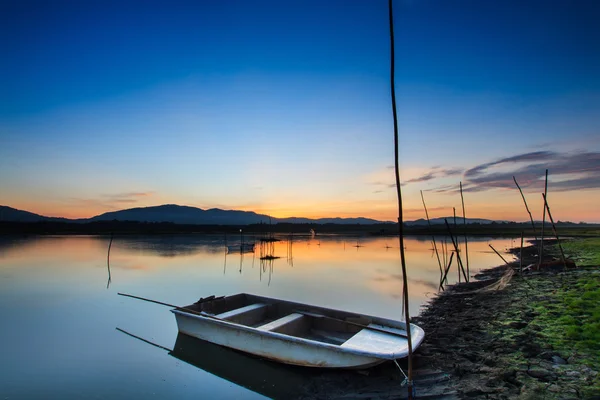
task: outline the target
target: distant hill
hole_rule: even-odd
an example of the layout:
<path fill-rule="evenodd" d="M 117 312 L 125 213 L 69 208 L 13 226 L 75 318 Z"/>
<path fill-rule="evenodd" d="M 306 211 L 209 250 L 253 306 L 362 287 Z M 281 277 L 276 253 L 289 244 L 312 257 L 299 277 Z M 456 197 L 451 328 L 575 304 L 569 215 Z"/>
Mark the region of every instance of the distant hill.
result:
<path fill-rule="evenodd" d="M 21 222 L 34 222 L 47 221 L 62 222 L 60 221 L 69 222 L 76 222 L 76 220 L 70 220 L 65 218 L 49 217 L 43 216 L 33 213 L 26 211 L 21 210 L 6 206 L 0 206 L 0 221 Z"/>
<path fill-rule="evenodd" d="M 482 225 L 494 223 L 504 223 L 509 221 L 494 220 L 471 218 L 466 218 L 466 223 L 469 224 L 482 224 Z M 440 224 L 444 224 L 446 222 L 443 220 L 447 219 L 449 224 L 454 224 L 454 216 L 448 217 L 433 218 L 429 220 L 432 225 Z M 427 219 L 419 219 L 412 221 L 405 221 L 405 225 L 410 226 L 424 226 L 428 225 Z M 456 220 L 457 224 L 463 224 L 463 218 L 457 216 Z"/>
<path fill-rule="evenodd" d="M 155 206 L 134 208 L 105 213 L 88 219 L 82 219 L 72 220 L 64 218 L 47 217 L 5 206 L 0 206 L 0 221 L 23 222 L 58 221 L 84 223 L 88 222 L 107 221 L 166 222 L 178 224 L 201 225 L 247 225 L 265 223 L 325 224 L 331 223 L 336 224 L 375 224 L 383 222 L 377 220 L 365 218 L 328 218 L 314 219 L 293 217 L 289 218 L 271 218 L 267 215 L 255 213 L 250 211 L 224 210 L 216 208 L 205 210 L 194 207 L 170 204 Z"/>
<path fill-rule="evenodd" d="M 122 221 L 183 224 L 192 225 L 247 225 L 265 223 L 318 224 L 359 225 L 383 224 L 381 223 L 394 224 L 390 221 L 380 221 L 363 217 L 353 218 L 326 218 L 314 219 L 298 217 L 282 218 L 271 218 L 267 215 L 255 213 L 251 211 L 229 210 L 224 210 L 216 208 L 204 210 L 196 207 L 169 204 L 156 206 L 134 208 L 105 213 L 86 219 L 71 219 L 55 217 L 48 217 L 6 206 L 0 206 L 0 221 L 29 223 L 36 222 L 55 222 L 84 223 L 108 221 Z M 467 218 L 467 224 L 477 224 L 486 225 L 496 223 L 514 223 L 514 222 L 472 218 Z M 417 229 L 427 226 L 427 220 L 423 219 L 412 221 L 405 221 L 405 225 Z M 450 224 L 454 223 L 454 217 L 443 217 L 430 219 L 432 225 L 443 225 L 446 218 Z M 598 224 L 563 222 L 559 221 L 556 225 L 575 226 L 587 225 L 592 226 L 598 226 Z M 462 224 L 462 217 L 457 217 L 457 224 Z M 530 222 L 523 222 L 524 225 Z"/>
<path fill-rule="evenodd" d="M 269 216 L 247 211 L 212 209 L 204 210 L 199 208 L 169 204 L 149 207 L 135 208 L 112 212 L 108 212 L 89 219 L 92 221 L 108 221 L 112 220 L 150 222 L 169 222 L 177 224 L 210 225 L 245 225 L 263 223 L 269 223 Z"/>

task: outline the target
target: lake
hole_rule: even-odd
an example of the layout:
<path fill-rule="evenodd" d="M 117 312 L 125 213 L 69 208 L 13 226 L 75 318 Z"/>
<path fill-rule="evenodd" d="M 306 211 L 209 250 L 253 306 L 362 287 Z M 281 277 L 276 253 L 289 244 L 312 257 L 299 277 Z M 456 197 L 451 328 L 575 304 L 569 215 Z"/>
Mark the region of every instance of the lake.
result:
<path fill-rule="evenodd" d="M 118 296 L 117 291 L 184 306 L 209 295 L 225 295 L 245 292 L 401 320 L 402 275 L 399 259 L 398 239 L 393 237 L 305 236 L 276 242 L 271 252 L 280 258 L 270 261 L 260 260 L 258 244 L 255 253 L 226 254 L 224 237 L 220 235 L 185 235 L 179 236 L 137 236 L 115 237 L 111 246 L 109 271 L 106 263 L 109 238 L 89 236 L 0 237 L 0 399 L 61 398 L 94 399 L 113 398 L 258 398 L 284 396 L 277 387 L 300 384 L 302 372 L 295 368 L 288 370 L 277 365 L 178 336 L 174 317 L 167 307 Z M 440 274 L 436 256 L 429 237 L 405 238 L 411 315 L 417 315 L 419 310 L 437 291 Z M 518 245 L 516 239 L 469 238 L 470 275 L 480 270 L 501 264 L 502 260 L 488 247 L 490 243 L 510 261 L 505 249 Z M 116 327 L 167 349 L 184 349 L 173 353 L 127 335 Z M 449 276 L 450 284 L 458 280 L 457 269 L 453 266 Z M 254 241 L 252 237 L 245 236 L 244 242 Z"/>

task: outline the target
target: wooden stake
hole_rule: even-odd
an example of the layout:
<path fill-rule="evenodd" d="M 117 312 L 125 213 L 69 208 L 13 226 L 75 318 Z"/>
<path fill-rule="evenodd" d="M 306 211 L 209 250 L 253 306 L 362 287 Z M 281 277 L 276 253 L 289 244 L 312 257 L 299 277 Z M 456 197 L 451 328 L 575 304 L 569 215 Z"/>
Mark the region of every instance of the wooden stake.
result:
<path fill-rule="evenodd" d="M 524 195 L 515 177 L 513 175 L 513 179 L 521 195 L 525 205 L 527 211 L 529 215 L 532 226 L 534 237 L 537 243 L 537 236 L 535 228 L 534 221 L 532 215 L 530 211 Z"/>
<path fill-rule="evenodd" d="M 553 231 L 557 240 L 559 247 L 561 255 L 565 270 L 567 269 L 566 258 L 556 229 L 554 221 L 552 217 L 551 212 L 549 206 L 547 202 L 546 194 L 542 194 L 542 195 L 544 199 L 545 208 L 546 208 L 552 225 Z"/>
<path fill-rule="evenodd" d="M 543 244 L 544 236 L 545 221 L 546 213 L 546 208 L 544 205 L 543 210 L 543 215 L 541 232 L 539 258 L 539 264 L 541 265 L 543 258 L 543 254 L 544 242 Z M 548 172 L 548 169 L 546 169 L 545 174 L 545 185 L 544 196 L 547 197 Z"/>
<path fill-rule="evenodd" d="M 405 258 L 404 250 L 403 227 L 403 215 L 402 204 L 401 187 L 399 175 L 398 125 L 396 105 L 395 86 L 395 67 L 393 11 L 392 0 L 388 0 L 390 37 L 390 83 L 392 106 L 394 129 L 394 145 L 395 167 L 395 176 L 398 205 L 398 223 L 399 243 L 402 273 L 403 275 L 403 289 L 404 307 L 407 332 L 408 356 L 408 367 L 407 388 L 409 400 L 413 400 L 413 378 L 412 355 L 413 351 L 412 346 L 409 310 L 409 302 L 408 283 Z"/>
<path fill-rule="evenodd" d="M 468 251 L 468 247 L 467 230 L 466 217 L 464 201 L 463 193 L 462 182 L 459 182 L 460 188 L 461 199 L 463 215 L 464 234 L 465 244 L 466 267 L 466 272 L 468 277 L 470 277 L 469 258 Z"/>
<path fill-rule="evenodd" d="M 498 251 L 490 244 L 489 243 L 489 247 L 503 260 L 506 264 L 510 266 L 510 265 Z"/>
<path fill-rule="evenodd" d="M 450 269 L 452 263 L 454 252 L 452 252 L 450 256 L 449 262 L 445 270 L 445 272 L 442 279 L 442 283 L 445 280 L 447 280 L 447 275 Z"/>
<path fill-rule="evenodd" d="M 111 232 L 110 242 L 109 242 L 107 258 L 108 279 L 106 288 L 108 289 L 110 285 L 111 281 L 110 261 L 110 252 L 113 240 L 113 233 Z"/>
<path fill-rule="evenodd" d="M 454 227 L 455 231 L 457 229 L 456 218 L 456 210 L 454 206 L 453 208 L 453 219 Z M 458 277 L 458 282 L 461 283 L 461 280 L 460 269 L 457 269 Z M 457 245 L 458 243 L 458 235 L 457 237 Z"/>
<path fill-rule="evenodd" d="M 523 254 L 522 256 L 523 251 L 524 237 L 524 233 L 522 230 L 521 235 L 521 239 L 520 256 L 520 273 L 522 276 L 523 258 Z"/>
<path fill-rule="evenodd" d="M 462 271 L 465 282 L 469 282 L 465 272 L 461 259 L 459 252 L 458 246 L 454 239 L 452 232 L 448 223 L 447 219 L 445 219 L 445 223 L 453 245 L 456 253 L 457 259 L 458 264 L 461 271 Z"/>
<path fill-rule="evenodd" d="M 428 214 L 428 211 L 425 202 L 423 194 L 423 193 L 422 189 L 420 192 L 425 211 L 427 222 L 431 233 L 433 245 L 436 255 L 440 272 L 440 277 L 442 276 L 443 272 L 443 268 L 440 259 L 436 243 L 435 236 L 433 232 Z M 440 281 L 440 289 L 444 289 L 443 288 Z"/>

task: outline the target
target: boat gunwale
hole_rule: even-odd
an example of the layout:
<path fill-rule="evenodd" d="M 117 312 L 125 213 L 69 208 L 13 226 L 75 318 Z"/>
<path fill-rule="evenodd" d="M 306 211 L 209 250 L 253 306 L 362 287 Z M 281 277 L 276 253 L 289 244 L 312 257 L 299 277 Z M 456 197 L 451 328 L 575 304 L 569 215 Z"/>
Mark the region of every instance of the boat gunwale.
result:
<path fill-rule="evenodd" d="M 403 358 L 408 355 L 408 346 L 404 351 L 398 352 L 375 352 L 350 348 L 310 339 L 269 331 L 264 331 L 257 328 L 197 314 L 187 312 L 183 309 L 176 309 L 170 310 L 175 314 L 183 315 L 187 317 L 197 319 L 209 323 L 226 326 L 229 328 L 241 330 L 262 336 L 269 337 L 285 341 L 320 347 L 343 353 L 389 360 Z M 339 312 L 347 314 L 352 314 L 382 321 L 391 321 L 406 325 L 402 322 L 364 314 L 360 314 L 339 310 L 331 309 L 300 303 L 296 303 L 278 299 L 242 293 L 240 293 L 254 298 L 299 305 L 299 306 L 312 307 L 327 311 Z M 414 350 L 420 345 L 424 338 L 424 333 L 423 329 L 416 325 L 411 323 L 411 333 L 413 338 L 412 344 Z"/>

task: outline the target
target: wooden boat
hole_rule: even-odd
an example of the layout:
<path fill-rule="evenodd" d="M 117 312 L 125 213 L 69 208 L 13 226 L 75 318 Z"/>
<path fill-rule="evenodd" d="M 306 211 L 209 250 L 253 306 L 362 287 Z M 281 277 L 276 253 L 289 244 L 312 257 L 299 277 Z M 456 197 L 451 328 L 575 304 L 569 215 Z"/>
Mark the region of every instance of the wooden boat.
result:
<path fill-rule="evenodd" d="M 241 243 L 243 244 L 232 245 L 228 245 L 227 248 L 227 252 L 230 253 L 240 253 L 254 252 L 255 244 L 253 243 Z"/>
<path fill-rule="evenodd" d="M 403 358 L 408 355 L 406 323 L 377 317 L 347 312 L 242 293 L 236 295 L 212 299 L 172 310 L 176 317 L 179 332 L 213 343 L 287 364 L 315 367 L 338 368 L 364 368 L 379 364 L 387 360 Z M 420 345 L 424 337 L 424 330 L 411 323 L 411 330 L 413 350 Z"/>

